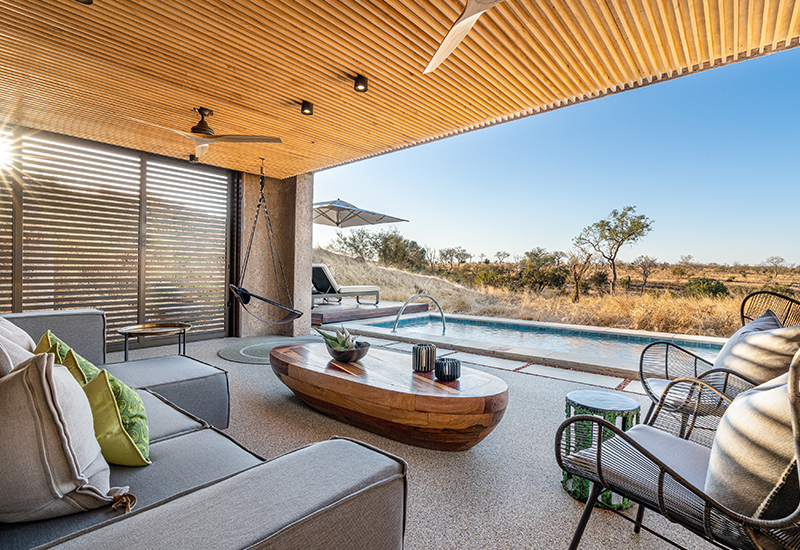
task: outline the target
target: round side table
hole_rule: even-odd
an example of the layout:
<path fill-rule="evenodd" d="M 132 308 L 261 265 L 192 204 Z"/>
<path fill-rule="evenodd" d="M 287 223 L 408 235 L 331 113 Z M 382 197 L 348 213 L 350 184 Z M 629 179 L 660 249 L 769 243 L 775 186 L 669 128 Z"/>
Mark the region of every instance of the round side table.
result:
<path fill-rule="evenodd" d="M 124 361 L 128 361 L 129 357 L 129 340 L 130 336 L 142 336 L 167 335 L 178 334 L 178 355 L 185 355 L 186 351 L 186 331 L 191 329 L 192 325 L 188 323 L 174 322 L 157 322 L 155 323 L 126 326 L 117 330 L 118 334 L 123 334 L 125 338 L 124 343 Z"/>
<path fill-rule="evenodd" d="M 640 418 L 640 405 L 632 399 L 615 393 L 592 390 L 580 390 L 571 392 L 566 397 L 566 418 L 577 415 L 591 415 L 600 416 L 608 422 L 618 426 L 624 431 L 638 423 Z M 584 503 L 588 499 L 590 490 L 590 480 L 563 472 L 562 487 L 573 497 Z M 595 506 L 619 510 L 624 510 L 631 507 L 633 503 L 626 498 L 615 498 L 611 491 L 604 491 Z M 578 448 L 587 448 L 592 445 L 592 441 L 585 441 L 585 445 Z M 608 439 L 614 433 L 608 433 L 603 436 Z"/>

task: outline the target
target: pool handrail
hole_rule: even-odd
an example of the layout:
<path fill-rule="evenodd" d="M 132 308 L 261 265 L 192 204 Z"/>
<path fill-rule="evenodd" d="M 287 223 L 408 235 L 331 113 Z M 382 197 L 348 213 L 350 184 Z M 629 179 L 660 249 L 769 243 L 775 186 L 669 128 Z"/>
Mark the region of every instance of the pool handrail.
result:
<path fill-rule="evenodd" d="M 419 297 L 425 297 L 431 299 L 437 306 L 440 312 L 442 322 L 443 326 L 442 335 L 445 336 L 446 327 L 446 323 L 445 318 L 442 307 L 437 300 L 433 297 L 424 293 L 420 293 L 413 296 L 406 301 L 401 308 L 396 316 L 393 328 L 391 332 L 396 333 L 397 326 L 401 315 L 408 304 L 413 300 Z"/>

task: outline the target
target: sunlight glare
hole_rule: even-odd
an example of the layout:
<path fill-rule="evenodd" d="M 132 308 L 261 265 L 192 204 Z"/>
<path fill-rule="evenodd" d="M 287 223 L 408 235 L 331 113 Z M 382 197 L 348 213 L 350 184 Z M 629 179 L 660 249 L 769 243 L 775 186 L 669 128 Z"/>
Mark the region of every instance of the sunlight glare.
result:
<path fill-rule="evenodd" d="M 12 167 L 12 153 L 11 140 L 6 139 L 0 134 L 0 170 L 10 170 Z"/>

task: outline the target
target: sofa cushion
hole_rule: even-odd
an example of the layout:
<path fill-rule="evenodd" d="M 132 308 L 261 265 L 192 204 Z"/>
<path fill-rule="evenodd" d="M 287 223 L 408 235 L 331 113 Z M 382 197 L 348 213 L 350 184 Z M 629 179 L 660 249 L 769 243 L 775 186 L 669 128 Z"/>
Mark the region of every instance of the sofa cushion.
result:
<path fill-rule="evenodd" d="M 243 548 L 324 550 L 333 548 L 399 550 L 403 547 L 406 505 L 406 467 L 403 461 L 358 442 L 336 439 L 303 447 L 268 462 L 149 509 L 139 509 L 122 520 L 101 526 L 53 546 L 59 550 L 91 548 L 95 550 L 117 550 L 121 540 L 138 540 L 141 546 L 156 548 L 213 548 L 217 550 L 239 550 Z M 255 516 L 253 505 L 266 499 L 281 504 L 276 506 L 259 506 Z"/>
<path fill-rule="evenodd" d="M 136 390 L 148 413 L 148 420 L 149 438 L 151 445 L 160 440 L 208 427 L 207 424 L 200 420 L 179 409 L 163 398 L 147 390 Z"/>
<path fill-rule="evenodd" d="M 95 435 L 107 462 L 127 466 L 146 466 L 150 464 L 149 455 L 149 435 L 146 411 L 141 399 L 132 389 L 125 387 L 117 380 L 112 378 L 105 370 L 101 370 L 91 381 L 84 385 L 83 389 L 90 403 L 94 424 Z"/>
<path fill-rule="evenodd" d="M 34 350 L 36 345 L 30 335 L 22 329 L 4 317 L 0 316 L 0 336 L 13 342 L 27 351 L 32 353 Z"/>
<path fill-rule="evenodd" d="M 3 466 L 3 474 L 0 478 L 0 522 L 24 522 L 66 515 L 102 506 L 111 502 L 114 496 L 127 492 L 127 488 L 110 488 L 109 469 L 94 435 L 91 411 L 86 397 L 78 384 L 64 367 L 55 365 L 51 354 L 38 354 L 0 380 L 0 462 Z"/>
<path fill-rule="evenodd" d="M 180 408 L 218 428 L 227 428 L 229 419 L 229 395 L 227 374 L 225 371 L 185 356 L 175 355 L 104 365 L 109 372 L 133 388 L 140 389 L 146 388 L 163 397 Z"/>
<path fill-rule="evenodd" d="M 96 309 L 73 309 L 75 310 L 28 311 L 30 312 L 3 314 L 2 316 L 26 332 L 36 341 L 48 330 L 58 335 L 66 341 L 80 354 L 96 364 L 101 364 L 105 362 L 105 337 L 106 317 L 103 311 Z"/>
<path fill-rule="evenodd" d="M 792 358 L 800 347 L 800 326 L 783 328 L 774 313 L 768 310 L 763 315 L 736 331 L 721 350 L 714 362 L 714 368 L 726 368 L 745 375 L 762 384 L 789 371 Z"/>
<path fill-rule="evenodd" d="M 713 442 L 705 484 L 705 492 L 723 505 L 744 515 L 752 516 L 788 473 L 795 454 L 787 380 L 788 374 L 740 394 L 731 403 L 720 422 Z M 794 509 L 781 511 L 773 508 L 770 513 L 775 517 L 784 512 L 784 517 Z"/>
<path fill-rule="evenodd" d="M 137 498 L 135 512 L 185 492 L 226 477 L 263 462 L 262 458 L 245 449 L 225 435 L 210 427 L 151 443 L 151 458 L 153 464 L 145 469 L 111 465 L 111 483 L 130 485 Z M 132 514 L 122 515 L 108 506 L 71 516 L 30 523 L 12 524 L 0 523 L 0 539 L 3 550 L 19 550 L 32 548 L 110 520 L 123 519 L 122 525 L 130 518 Z M 137 536 L 130 539 L 117 538 L 116 550 L 130 546 L 142 547 Z M 247 503 L 246 515 L 253 521 L 254 500 Z M 187 546 L 153 543 L 152 548 L 175 548 Z M 262 502 L 270 496 L 262 493 L 257 500 Z M 214 548 L 208 545 L 200 545 L 204 548 Z M 80 548 L 93 548 L 88 544 Z"/>

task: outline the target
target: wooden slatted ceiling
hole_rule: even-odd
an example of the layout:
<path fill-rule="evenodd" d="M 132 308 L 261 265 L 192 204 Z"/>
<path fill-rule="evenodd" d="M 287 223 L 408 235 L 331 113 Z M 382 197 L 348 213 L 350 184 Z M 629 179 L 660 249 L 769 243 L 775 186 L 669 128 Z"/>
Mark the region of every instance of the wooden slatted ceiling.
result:
<path fill-rule="evenodd" d="M 186 131 L 198 120 L 190 108 L 204 105 L 216 111 L 209 121 L 218 133 L 278 135 L 285 140 L 283 145 L 214 144 L 204 158 L 204 163 L 257 174 L 260 157 L 266 157 L 268 175 L 279 178 L 321 169 L 610 94 L 615 92 L 797 46 L 800 35 L 800 0 L 507 0 L 485 14 L 454 53 L 432 74 L 422 76 L 422 70 L 464 5 L 460 0 L 342 0 L 333 3 L 307 0 L 201 0 L 189 3 L 179 0 L 98 0 L 90 7 L 68 0 L 0 0 L 0 114 L 7 123 L 52 131 L 180 158 L 194 151 L 189 139 L 131 121 L 130 116 Z M 364 95 L 352 91 L 352 79 L 358 72 L 370 78 L 370 91 Z M 299 101 L 313 101 L 316 113 L 310 117 L 299 114 Z"/>

